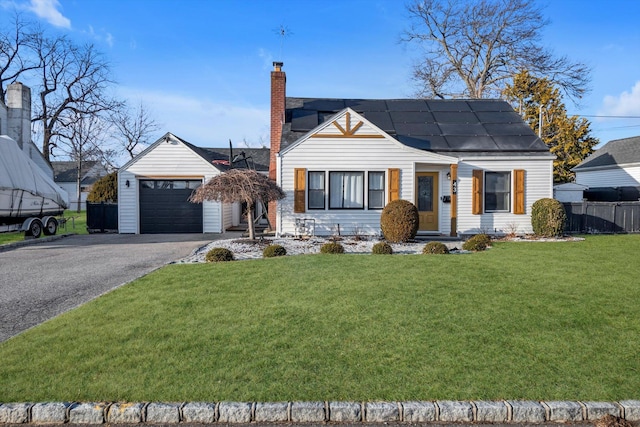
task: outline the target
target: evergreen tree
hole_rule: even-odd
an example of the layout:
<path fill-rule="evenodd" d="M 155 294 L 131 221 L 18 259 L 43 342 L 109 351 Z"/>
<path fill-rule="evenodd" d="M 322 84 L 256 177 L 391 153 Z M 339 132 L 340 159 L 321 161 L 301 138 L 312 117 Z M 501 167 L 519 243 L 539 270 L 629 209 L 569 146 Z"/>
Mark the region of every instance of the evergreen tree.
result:
<path fill-rule="evenodd" d="M 559 89 L 547 79 L 534 77 L 527 71 L 522 71 L 513 77 L 512 83 L 507 85 L 503 95 L 521 115 L 523 118 L 557 157 L 554 161 L 554 183 L 561 183 L 574 181 L 574 173 L 570 170 L 576 166 L 586 157 L 593 152 L 593 147 L 599 143 L 598 139 L 591 136 L 590 122 L 584 118 L 576 116 L 568 116 Z"/>
<path fill-rule="evenodd" d="M 102 177 L 93 184 L 92 189 L 87 198 L 87 202 L 97 203 L 101 202 L 112 203 L 117 203 L 117 196 L 118 192 L 117 187 L 117 172 L 113 172 Z"/>

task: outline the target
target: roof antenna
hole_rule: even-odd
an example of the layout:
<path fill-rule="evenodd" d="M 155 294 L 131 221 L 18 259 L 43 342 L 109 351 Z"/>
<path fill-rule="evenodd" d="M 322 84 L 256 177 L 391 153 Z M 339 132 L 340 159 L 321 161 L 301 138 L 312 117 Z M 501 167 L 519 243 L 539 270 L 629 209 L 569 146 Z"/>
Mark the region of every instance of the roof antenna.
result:
<path fill-rule="evenodd" d="M 274 30 L 274 33 L 280 37 L 280 52 L 279 56 L 281 61 L 283 58 L 283 49 L 284 39 L 288 37 L 294 33 L 288 28 L 288 27 L 283 24 L 281 24 L 278 28 Z"/>

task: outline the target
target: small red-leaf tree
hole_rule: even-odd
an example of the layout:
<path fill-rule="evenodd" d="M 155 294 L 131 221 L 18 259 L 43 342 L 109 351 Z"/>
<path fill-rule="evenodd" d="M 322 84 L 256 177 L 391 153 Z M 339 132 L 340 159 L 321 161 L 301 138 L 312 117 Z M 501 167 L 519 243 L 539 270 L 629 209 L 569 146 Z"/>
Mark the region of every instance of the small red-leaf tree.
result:
<path fill-rule="evenodd" d="M 281 188 L 273 181 L 266 176 L 259 173 L 254 170 L 246 169 L 232 169 L 212 178 L 207 182 L 196 189 L 190 198 L 190 202 L 200 203 L 207 201 L 218 201 L 224 203 L 245 202 L 247 206 L 248 228 L 250 239 L 255 239 L 255 229 L 253 219 L 253 215 L 256 201 L 261 201 L 267 204 L 268 202 L 280 200 L 284 198 L 285 194 Z"/>

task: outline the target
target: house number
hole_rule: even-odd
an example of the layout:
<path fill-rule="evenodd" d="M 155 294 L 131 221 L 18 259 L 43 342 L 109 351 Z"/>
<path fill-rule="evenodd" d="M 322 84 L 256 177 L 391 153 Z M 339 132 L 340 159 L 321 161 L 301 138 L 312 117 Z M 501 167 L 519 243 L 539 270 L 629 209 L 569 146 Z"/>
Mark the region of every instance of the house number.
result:
<path fill-rule="evenodd" d="M 457 194 L 457 180 L 453 180 L 452 183 L 452 194 Z"/>

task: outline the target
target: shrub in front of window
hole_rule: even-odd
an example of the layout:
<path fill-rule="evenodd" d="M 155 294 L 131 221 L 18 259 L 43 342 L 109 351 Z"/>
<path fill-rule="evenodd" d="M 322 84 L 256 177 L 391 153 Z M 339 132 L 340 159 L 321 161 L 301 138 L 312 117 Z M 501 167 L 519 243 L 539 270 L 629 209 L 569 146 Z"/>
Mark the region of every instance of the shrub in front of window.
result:
<path fill-rule="evenodd" d="M 478 251 L 483 251 L 490 245 L 491 239 L 487 234 L 481 233 L 483 234 L 478 234 L 471 237 L 463 243 L 462 248 L 464 250 L 477 252 Z"/>
<path fill-rule="evenodd" d="M 417 207 L 409 201 L 399 199 L 388 203 L 384 208 L 381 214 L 380 223 L 383 235 L 387 241 L 393 243 L 406 242 L 414 238 L 418 230 L 419 218 Z"/>
<path fill-rule="evenodd" d="M 449 251 L 446 245 L 440 242 L 434 242 L 436 241 L 432 242 L 428 242 L 424 247 L 422 253 L 425 254 L 447 254 L 450 252 Z"/>
<path fill-rule="evenodd" d="M 340 243 L 334 242 L 330 242 L 322 245 L 320 249 L 320 252 L 324 254 L 343 254 L 344 252 L 344 248 Z"/>
<path fill-rule="evenodd" d="M 233 253 L 229 250 L 225 248 L 220 247 L 216 247 L 208 251 L 205 257 L 207 262 L 218 262 L 233 261 L 234 257 Z"/>
<path fill-rule="evenodd" d="M 566 214 L 563 204 L 557 200 L 549 198 L 538 199 L 532 206 L 531 215 L 531 222 L 534 234 L 541 237 L 558 237 L 563 236 L 566 219 Z"/>
<path fill-rule="evenodd" d="M 266 258 L 282 256 L 285 256 L 287 253 L 286 249 L 282 246 L 277 244 L 272 244 L 268 246 L 263 250 L 263 257 Z"/>
<path fill-rule="evenodd" d="M 380 242 L 373 245 L 372 249 L 372 253 L 375 254 L 392 254 L 393 252 L 392 246 L 385 242 Z"/>

